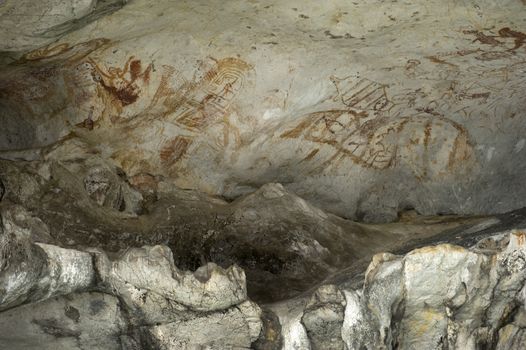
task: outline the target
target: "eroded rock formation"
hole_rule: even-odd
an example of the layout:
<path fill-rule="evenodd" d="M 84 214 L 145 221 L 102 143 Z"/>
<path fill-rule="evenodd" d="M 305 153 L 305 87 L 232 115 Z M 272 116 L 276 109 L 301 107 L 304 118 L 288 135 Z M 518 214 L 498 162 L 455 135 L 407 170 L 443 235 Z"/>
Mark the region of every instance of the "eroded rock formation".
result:
<path fill-rule="evenodd" d="M 120 349 L 124 350 L 225 349 L 513 349 L 526 349 L 526 211 L 526 147 L 524 112 L 526 105 L 526 3 L 522 0 L 368 1 L 233 0 L 223 1 L 121 0 L 0 0 L 0 349 Z"/>
<path fill-rule="evenodd" d="M 466 235 L 486 237 L 469 249 L 447 244 L 413 250 L 404 256 L 383 253 L 375 255 L 366 271 L 363 287 L 354 289 L 346 283 L 332 283 L 328 280 L 313 290 L 289 300 L 266 305 L 266 317 L 258 305 L 248 299 L 244 271 L 235 265 L 225 270 L 210 262 L 193 272 L 183 272 L 176 267 L 170 249 L 165 246 L 145 246 L 110 255 L 98 248 L 68 249 L 37 242 L 46 237 L 46 225 L 19 207 L 2 211 L 1 260 L 0 287 L 2 291 L 0 322 L 0 340 L 11 348 L 40 349 L 52 348 L 77 349 L 91 348 L 110 349 L 191 349 L 202 346 L 218 349 L 256 348 L 315 349 L 444 349 L 496 348 L 521 349 L 524 345 L 524 284 L 526 277 L 526 235 L 521 231 L 490 233 L 478 231 L 480 224 L 462 232 Z"/>

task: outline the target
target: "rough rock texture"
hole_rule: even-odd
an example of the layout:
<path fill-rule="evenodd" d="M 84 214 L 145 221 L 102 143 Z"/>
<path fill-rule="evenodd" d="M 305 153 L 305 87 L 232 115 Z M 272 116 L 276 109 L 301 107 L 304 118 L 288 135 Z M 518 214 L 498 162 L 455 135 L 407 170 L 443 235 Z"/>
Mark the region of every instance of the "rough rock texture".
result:
<path fill-rule="evenodd" d="M 21 51 L 41 46 L 52 38 L 44 39 L 48 30 L 54 27 L 65 23 L 72 20 L 81 18 L 89 14 L 93 9 L 97 1 L 95 0 L 46 0 L 35 2 L 30 0 L 14 1 L 9 0 L 0 2 L 0 27 L 2 30 L 2 37 L 3 41 L 0 47 L 0 51 Z"/>
<path fill-rule="evenodd" d="M 43 349 L 48 350 L 69 349 L 122 350 L 120 337 L 127 332 L 127 323 L 120 307 L 119 300 L 111 295 L 98 293 L 80 293 L 53 298 L 39 303 L 21 306 L 2 313 L 0 317 L 0 343 L 4 349 Z"/>
<path fill-rule="evenodd" d="M 0 268 L 0 324 L 4 324 L 0 342 L 14 348 L 44 348 L 57 340 L 62 348 L 189 349 L 204 345 L 214 349 L 242 348 L 273 349 L 313 349 L 440 348 L 445 347 L 461 349 L 488 347 L 522 348 L 524 324 L 525 236 L 521 231 L 495 234 L 506 227 L 522 227 L 526 221 L 521 211 L 498 217 L 474 219 L 417 219 L 408 214 L 398 223 L 373 226 L 355 224 L 328 214 L 286 191 L 281 185 L 271 184 L 232 203 L 175 188 L 163 180 L 153 187 L 145 178 L 131 180 L 119 168 L 107 175 L 109 188 L 122 188 L 143 200 L 141 215 L 105 203 L 90 195 L 84 179 L 94 172 L 81 159 L 67 163 L 2 161 L 0 174 L 5 192 L 0 206 L 2 218 Z M 374 256 L 369 267 L 365 265 L 374 253 L 386 248 L 403 251 L 412 246 L 444 239 L 468 246 L 473 239 L 480 241 L 470 249 L 446 244 L 417 249 L 403 256 L 381 253 Z M 159 228 L 185 225 L 202 220 L 203 228 L 189 227 L 196 235 L 178 236 L 178 230 Z M 265 305 L 264 310 L 248 299 L 251 284 L 253 297 L 260 301 L 282 301 Z M 95 340 L 93 335 L 105 321 L 111 324 Z M 206 263 L 202 266 L 192 258 L 194 248 Z M 244 270 L 230 264 L 238 261 L 247 269 L 249 289 Z M 174 261 L 193 268 L 194 272 L 180 270 Z M 97 162 L 94 169 L 107 169 L 104 162 Z M 354 284 L 363 271 L 365 282 Z M 228 218 L 218 225 L 218 214 Z M 229 239 L 229 246 L 218 244 Z"/>
<path fill-rule="evenodd" d="M 524 316 L 524 311 L 523 309 L 520 311 L 521 315 L 515 316 L 514 322 L 505 326 L 499 330 L 498 339 L 498 343 L 496 349 L 500 350 L 507 349 L 520 349 L 526 347 L 526 343 L 525 332 L 524 328 L 525 326 L 523 322 Z M 517 318 L 519 320 L 517 323 Z"/>
<path fill-rule="evenodd" d="M 342 337 L 342 328 L 346 303 L 345 297 L 335 285 L 324 285 L 316 291 L 307 305 L 302 317 L 302 323 L 306 329 L 307 335 L 310 341 L 311 349 L 320 349 L 335 350 L 344 348 L 344 343 Z"/>
<path fill-rule="evenodd" d="M 214 264 L 205 265 L 192 273 L 179 271 L 174 265 L 170 250 L 166 247 L 159 246 L 130 249 L 112 261 L 99 249 L 76 250 L 32 242 L 30 231 L 14 224 L 14 220 L 24 221 L 23 213 L 18 212 L 18 217 L 2 214 L 3 229 L 0 239 L 3 253 L 0 257 L 0 283 L 2 294 L 0 301 L 0 311 L 15 308 L 0 314 L 0 345 L 15 348 L 34 349 L 51 348 L 58 345 L 63 349 L 82 349 L 89 348 L 112 349 L 191 349 L 209 346 L 216 349 L 248 349 L 251 343 L 259 337 L 262 325 L 260 320 L 261 310 L 256 304 L 248 301 L 244 272 L 234 265 L 226 271 Z M 36 309 L 23 305 L 41 300 Z M 32 335 L 28 338 L 23 335 L 28 332 Z"/>
<path fill-rule="evenodd" d="M 39 243 L 33 244 L 30 229 L 25 227 L 24 222 L 32 219 L 20 208 L 2 216 L 2 223 L 0 241 L 0 267 L 4 278 L 0 279 L 0 311 L 25 303 L 32 301 L 44 300 L 56 295 L 62 295 L 87 289 L 93 283 L 94 277 L 91 254 L 74 250 L 64 249 L 56 246 Z M 18 226 L 18 221 L 22 221 L 22 226 Z"/>
<path fill-rule="evenodd" d="M 0 343 L 12 349 L 191 349 L 202 347 L 213 349 L 393 349 L 522 349 L 524 345 L 526 286 L 526 234 L 519 230 L 488 234 L 470 249 L 447 244 L 419 248 L 402 256 L 385 253 L 376 254 L 366 271 L 363 287 L 355 289 L 344 284 L 324 284 L 296 298 L 265 306 L 265 311 L 248 299 L 244 272 L 235 266 L 225 270 L 212 263 L 191 272 L 183 272 L 175 267 L 170 249 L 161 245 L 132 248 L 118 254 L 109 254 L 97 248 L 69 249 L 33 242 L 48 235 L 38 231 L 44 224 L 19 207 L 2 212 L 2 251 L 13 255 L 1 255 L 0 281 L 4 295 L 0 303 Z M 464 235 L 485 231 L 475 226 Z M 32 249 L 41 253 L 32 255 L 23 254 Z M 35 257 L 39 258 L 41 269 L 35 267 Z M 13 269 L 13 263 L 27 270 Z"/>
<path fill-rule="evenodd" d="M 402 209 L 413 208 L 426 215 L 441 213 L 475 214 L 504 212 L 524 206 L 525 188 L 520 181 L 525 170 L 524 107 L 526 41 L 523 0 L 436 1 L 390 2 L 372 0 L 356 3 L 340 0 L 322 4 L 317 1 L 161 1 L 133 0 L 120 10 L 96 19 L 47 46 L 28 52 L 19 47 L 14 61 L 0 69 L 0 149 L 7 151 L 2 157 L 34 159 L 49 156 L 50 146 L 59 159 L 70 156 L 89 158 L 95 153 L 107 158 L 131 176 L 155 175 L 173 178 L 178 186 L 234 198 L 270 182 L 280 182 L 297 194 L 323 208 L 345 217 L 377 222 L 392 221 Z M 47 1 L 37 5 L 27 3 L 27 12 L 36 15 L 56 2 Z M 0 6 L 6 14 L 16 2 L 4 1 Z M 52 25 L 47 19 L 38 25 Z M 85 2 L 70 2 L 78 7 Z"/>
<path fill-rule="evenodd" d="M 418 0 L 412 1 L 210 0 L 0 0 L 0 349 L 192 350 L 197 349 L 357 349 L 526 349 L 526 207 L 526 145 L 524 115 L 526 104 L 526 0 Z"/>
<path fill-rule="evenodd" d="M 519 300 L 525 279 L 525 233 L 513 231 L 509 236 L 490 238 L 490 242 L 483 241 L 471 251 L 448 245 L 418 249 L 401 258 L 386 254 L 377 257 L 369 267 L 363 292 L 359 302 L 364 308 L 361 312 L 365 319 L 347 323 L 349 345 L 358 348 L 364 345 L 370 348 L 395 347 L 406 349 L 440 349 L 445 347 L 459 349 L 494 348 L 498 330 L 524 304 Z M 355 336 L 365 332 L 375 333 L 375 339 L 364 339 L 362 344 Z"/>
<path fill-rule="evenodd" d="M 526 260 L 525 233 L 520 230 L 493 236 L 468 249 L 446 244 L 414 250 L 402 257 L 384 253 L 375 256 L 367 271 L 364 287 L 360 290 L 350 290 L 332 285 L 322 285 L 305 305 L 302 317 L 290 320 L 291 310 L 298 307 L 298 301 L 276 306 L 275 311 L 287 326 L 284 336 L 286 349 L 407 349 L 492 349 L 496 348 L 521 349 L 524 345 L 523 320 L 525 308 L 524 293 L 526 274 L 524 267 Z"/>
<path fill-rule="evenodd" d="M 54 41 L 58 36 L 81 27 L 101 16 L 114 11 L 126 3 L 126 0 L 42 0 L 37 2 L 29 0 L 1 0 L 0 5 L 0 28 L 2 32 L 2 41 L 0 45 L 0 51 L 17 52 L 34 49 Z"/>
<path fill-rule="evenodd" d="M 87 160 L 72 159 L 60 162 L 54 161 L 26 163 L 0 160 L 0 176 L 5 184 L 4 207 L 9 209 L 12 203 L 25 207 L 40 219 L 39 229 L 48 233 L 38 242 L 72 248 L 80 246 L 101 248 L 107 251 L 116 252 L 133 247 L 167 245 L 174 253 L 173 259 L 176 266 L 193 271 L 210 261 L 226 268 L 234 264 L 243 268 L 247 274 L 249 294 L 258 301 L 274 301 L 298 295 L 331 274 L 359 259 L 369 259 L 375 253 L 401 245 L 412 239 L 429 237 L 458 226 L 478 223 L 481 219 L 451 219 L 437 220 L 425 219 L 420 222 L 391 224 L 385 227 L 367 226 L 342 219 L 323 211 L 288 191 L 281 184 L 266 184 L 254 193 L 242 197 L 231 203 L 191 191 L 178 190 L 168 179 L 157 179 L 152 176 L 129 177 L 120 169 L 111 166 L 98 157 Z M 92 174 L 97 174 L 97 182 Z"/>
<path fill-rule="evenodd" d="M 66 162 L 49 161 L 0 161 L 0 174 L 4 190 L 1 203 L 0 308 L 0 343 L 12 349 L 51 348 L 57 344 L 65 349 L 192 349 L 196 348 L 315 349 L 440 348 L 467 349 L 476 347 L 522 349 L 524 326 L 524 235 L 518 230 L 509 235 L 495 232 L 526 225 L 524 211 L 489 218 L 420 218 L 409 211 L 396 223 L 372 226 L 354 223 L 327 213 L 291 193 L 279 184 L 267 184 L 257 191 L 231 202 L 175 187 L 170 181 L 147 176 L 130 177 L 123 171 L 96 157 L 88 161 L 74 158 Z M 402 252 L 443 240 L 474 247 L 469 249 L 451 245 L 432 246 L 411 251 L 406 256 L 375 252 L 386 250 Z M 97 193 L 86 182 L 101 173 L 104 185 Z M 124 207 L 99 198 L 113 198 L 112 193 L 122 193 Z M 263 309 L 248 298 L 265 303 Z M 104 328 L 97 339 L 92 335 Z"/>

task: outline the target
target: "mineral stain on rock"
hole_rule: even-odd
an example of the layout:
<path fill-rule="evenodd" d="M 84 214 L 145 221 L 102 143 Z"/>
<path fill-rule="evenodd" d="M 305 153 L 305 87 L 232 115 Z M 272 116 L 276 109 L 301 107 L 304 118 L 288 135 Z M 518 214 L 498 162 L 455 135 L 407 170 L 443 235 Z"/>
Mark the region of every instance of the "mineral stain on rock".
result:
<path fill-rule="evenodd" d="M 80 336 L 81 332 L 64 327 L 60 324 L 58 320 L 54 319 L 41 319 L 37 320 L 33 320 L 34 323 L 39 326 L 44 333 L 51 335 L 57 338 L 67 338 L 71 337 L 76 338 Z"/>
<path fill-rule="evenodd" d="M 98 299 L 90 301 L 89 307 L 90 313 L 94 316 L 98 314 L 104 309 L 108 306 L 107 305 L 103 300 Z"/>
<path fill-rule="evenodd" d="M 72 306 L 67 306 L 65 309 L 65 313 L 64 311 L 65 316 L 77 323 L 79 322 L 80 316 L 79 310 Z"/>
<path fill-rule="evenodd" d="M 524 0 L 481 0 L 473 4 L 462 1 L 354 1 L 250 0 L 211 1 L 85 0 L 0 1 L 0 343 L 1 350 L 232 349 L 525 349 L 526 209 L 524 126 L 526 79 L 526 36 Z"/>

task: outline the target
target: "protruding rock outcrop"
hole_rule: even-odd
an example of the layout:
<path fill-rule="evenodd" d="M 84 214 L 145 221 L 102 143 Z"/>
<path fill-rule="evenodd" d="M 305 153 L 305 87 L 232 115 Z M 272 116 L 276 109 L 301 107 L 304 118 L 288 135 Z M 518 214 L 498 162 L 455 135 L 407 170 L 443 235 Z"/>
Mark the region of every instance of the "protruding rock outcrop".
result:
<path fill-rule="evenodd" d="M 59 349 L 191 349 L 204 346 L 213 349 L 279 349 L 444 349 L 494 348 L 519 350 L 524 346 L 526 259 L 526 233 L 519 230 L 490 234 L 470 248 L 444 244 L 416 249 L 402 256 L 385 253 L 376 254 L 365 273 L 363 288 L 352 289 L 348 283 L 324 284 L 303 296 L 264 306 L 264 311 L 248 298 L 244 272 L 237 266 L 224 269 L 210 262 L 193 272 L 181 271 L 176 267 L 170 249 L 161 245 L 130 249 L 118 254 L 109 254 L 97 248 L 68 249 L 38 242 L 51 236 L 44 224 L 19 206 L 2 212 L 0 271 L 1 298 L 0 303 L 0 344 L 6 344 L 11 349 L 47 349 L 58 344 Z"/>
<path fill-rule="evenodd" d="M 93 284 L 95 280 L 95 272 L 93 268 L 92 256 L 88 253 L 76 250 L 65 249 L 52 245 L 33 242 L 35 219 L 30 217 L 21 207 L 2 212 L 0 232 L 0 291 L 0 310 L 5 310 L 26 303 L 49 299 L 54 296 L 68 294 L 88 290 Z"/>
<path fill-rule="evenodd" d="M 324 285 L 317 290 L 305 307 L 301 321 L 297 321 L 290 326 L 285 341 L 291 350 L 298 343 L 305 349 L 308 343 L 312 349 L 461 349 L 493 348 L 521 349 L 524 343 L 524 292 L 526 277 L 526 233 L 522 231 L 514 231 L 486 238 L 470 249 L 446 244 L 418 249 L 403 256 L 388 254 L 376 255 L 367 270 L 363 290 L 351 290 L 331 285 Z M 288 308 L 281 306 L 275 310 L 285 320 L 289 315 L 282 313 Z"/>
<path fill-rule="evenodd" d="M 4 208 L 9 208 L 16 204 L 25 208 L 40 222 L 32 225 L 34 233 L 40 232 L 38 243 L 58 245 L 64 248 L 93 247 L 114 253 L 133 248 L 162 245 L 169 247 L 173 253 L 173 264 L 183 270 L 196 270 L 210 261 L 225 268 L 235 264 L 245 270 L 248 293 L 259 302 L 268 302 L 290 298 L 307 290 L 331 274 L 361 259 L 364 267 L 375 253 L 403 246 L 413 239 L 426 239 L 446 230 L 468 224 L 496 223 L 498 219 L 466 218 L 450 218 L 424 219 L 401 222 L 384 227 L 359 224 L 328 213 L 292 193 L 280 184 L 271 183 L 232 202 L 200 193 L 177 188 L 171 180 L 146 174 L 132 177 L 96 155 L 84 160 L 74 153 L 65 161 L 54 160 L 26 162 L 0 161 L 0 176 L 5 184 L 6 190 L 2 203 Z"/>
<path fill-rule="evenodd" d="M 324 285 L 315 292 L 306 306 L 301 321 L 305 328 L 309 339 L 312 350 L 322 349 L 333 350 L 344 349 L 344 342 L 342 338 L 342 329 L 346 304 L 345 298 L 342 292 L 334 285 Z"/>
<path fill-rule="evenodd" d="M 79 250 L 62 248 L 52 245 L 33 242 L 29 215 L 23 210 L 3 212 L 2 217 L 3 228 L 0 237 L 0 285 L 2 293 L 0 297 L 0 329 L 0 344 L 7 345 L 11 348 L 36 347 L 39 341 L 48 341 L 44 348 L 51 345 L 53 337 L 60 339 L 64 349 L 82 349 L 88 346 L 103 349 L 114 349 L 117 345 L 156 349 L 191 349 L 197 346 L 211 346 L 215 348 L 249 348 L 250 344 L 258 338 L 261 330 L 260 307 L 248 300 L 244 272 L 235 266 L 225 270 L 212 263 L 205 265 L 192 273 L 179 271 L 175 266 L 169 248 L 161 246 L 130 249 L 115 260 L 110 260 L 103 251 L 95 249 Z M 103 336 L 98 342 L 94 335 L 104 322 L 112 323 L 102 332 Z M 20 309 L 23 316 L 15 322 L 19 329 L 9 325 L 13 319 L 15 310 Z M 39 302 L 37 309 L 33 310 L 25 304 Z M 32 329 L 36 331 L 28 338 L 22 334 Z"/>

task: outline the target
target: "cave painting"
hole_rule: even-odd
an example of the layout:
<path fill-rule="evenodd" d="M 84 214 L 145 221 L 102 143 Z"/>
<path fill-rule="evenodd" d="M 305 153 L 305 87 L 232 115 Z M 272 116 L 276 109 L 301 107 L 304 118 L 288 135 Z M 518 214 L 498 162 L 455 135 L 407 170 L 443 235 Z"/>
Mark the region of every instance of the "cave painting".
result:
<path fill-rule="evenodd" d="M 483 61 L 493 61 L 513 58 L 521 48 L 524 49 L 524 44 L 526 41 L 526 34 L 506 27 L 498 30 L 496 34 L 473 29 L 463 30 L 462 33 L 471 38 L 471 48 L 467 49 L 438 53 L 436 55 L 425 57 L 434 63 L 447 65 L 458 68 L 458 65 L 452 62 L 455 58 L 473 56 L 476 60 Z"/>
<path fill-rule="evenodd" d="M 78 115 L 85 119 L 73 124 L 90 132 L 101 127 L 101 121 L 106 120 L 112 124 L 119 123 L 131 130 L 140 125 L 151 123 L 155 120 L 161 120 L 163 125 L 172 124 L 177 127 L 177 132 L 172 131 L 165 133 L 161 130 L 157 155 L 162 165 L 169 168 L 183 160 L 197 137 L 220 130 L 220 135 L 212 146 L 216 148 L 227 147 L 230 141 L 239 146 L 240 142 L 239 130 L 231 121 L 231 114 L 235 111 L 234 102 L 253 76 L 253 66 L 237 57 L 226 57 L 217 59 L 210 56 L 198 61 L 193 76 L 189 77 L 171 65 L 158 65 L 154 67 L 153 63 L 143 64 L 141 59 L 132 55 L 120 63 L 102 61 L 98 55 L 93 54 L 96 50 L 111 48 L 111 42 L 104 37 L 77 44 L 62 43 L 51 45 L 29 52 L 19 62 L 50 60 L 59 61 L 64 69 L 60 69 L 69 99 L 74 102 Z M 57 72 L 34 69 L 37 79 L 49 80 L 49 75 Z"/>
<path fill-rule="evenodd" d="M 281 139 L 300 139 L 314 144 L 303 161 L 314 161 L 317 165 L 315 171 L 323 172 L 338 169 L 347 159 L 362 167 L 379 170 L 401 166 L 409 169 L 419 179 L 441 176 L 468 164 L 467 160 L 473 160 L 474 154 L 468 133 L 461 125 L 447 118 L 441 112 L 437 101 L 428 101 L 426 93 L 419 89 L 407 90 L 394 96 L 389 96 L 389 86 L 363 78 L 340 78 L 333 76 L 329 78 L 337 90 L 333 101 L 340 101 L 346 108 L 316 112 L 300 117 L 296 126 L 280 134 Z M 472 87 L 464 91 L 453 85 L 449 92 L 459 99 L 478 99 L 485 101 L 489 95 Z M 419 66 L 416 59 L 411 67 Z"/>
<path fill-rule="evenodd" d="M 341 100 L 342 103 L 349 108 L 370 111 L 384 111 L 389 109 L 391 105 L 386 92 L 388 86 L 366 79 L 361 79 L 357 81 L 351 77 L 339 78 L 335 76 L 331 76 L 330 79 L 337 91 L 337 96 L 332 100 L 336 101 Z"/>
<path fill-rule="evenodd" d="M 464 34 L 472 35 L 476 38 L 472 42 L 479 42 L 480 44 L 492 46 L 502 46 L 510 51 L 514 51 L 522 47 L 526 39 L 526 34 L 518 31 L 513 30 L 507 27 L 504 27 L 499 30 L 497 35 L 489 35 L 482 32 L 478 30 L 465 30 Z"/>
<path fill-rule="evenodd" d="M 92 53 L 98 49 L 110 47 L 111 41 L 104 38 L 99 38 L 73 45 L 66 43 L 51 45 L 30 52 L 23 57 L 20 62 L 48 60 L 59 60 L 64 67 L 73 68 L 62 70 L 67 91 L 70 98 L 74 101 L 76 106 L 81 106 L 86 102 L 93 104 L 90 100 L 95 93 L 105 101 L 101 105 L 105 106 L 109 104 L 114 108 L 106 111 L 115 120 L 122 116 L 123 108 L 136 102 L 140 96 L 142 91 L 149 84 L 153 66 L 152 63 L 143 68 L 141 60 L 133 56 L 128 57 L 122 66 L 110 65 L 99 61 Z M 100 87 L 99 92 L 93 92 L 93 81 Z"/>
<path fill-rule="evenodd" d="M 457 123 L 445 117 L 444 111 L 463 100 L 476 100 L 486 104 L 491 93 L 476 83 L 464 88 L 452 80 L 450 88 L 437 100 L 429 102 L 425 92 L 418 89 L 391 96 L 389 85 L 366 78 L 330 76 L 335 92 L 332 100 L 341 104 L 343 108 L 313 113 L 303 117 L 295 127 L 282 133 L 281 138 L 297 138 L 316 144 L 304 160 L 321 162 L 321 147 L 330 147 L 331 155 L 319 166 L 336 168 L 347 159 L 363 167 L 381 170 L 404 164 L 419 178 L 446 173 L 457 167 L 463 161 L 473 157 L 473 151 L 466 131 Z M 107 39 L 97 39 L 76 45 L 60 44 L 33 51 L 25 56 L 24 60 L 39 60 L 60 57 L 79 66 L 83 65 L 98 88 L 97 94 L 112 106 L 112 122 L 127 114 L 143 115 L 142 122 L 160 119 L 179 128 L 177 135 L 161 137 L 157 156 L 164 167 L 171 169 L 183 160 L 194 145 L 194 140 L 215 125 L 222 129 L 222 143 L 216 145 L 218 149 L 225 148 L 232 139 L 240 143 L 239 131 L 229 120 L 235 109 L 235 101 L 251 80 L 254 67 L 238 57 L 216 58 L 208 57 L 199 63 L 192 77 L 186 76 L 171 65 L 160 65 L 155 71 L 153 64 L 143 65 L 140 59 L 130 56 L 120 65 L 102 63 L 88 54 L 108 43 Z M 495 36 L 465 31 L 465 35 L 473 35 L 482 45 L 501 46 L 512 43 L 506 50 L 513 51 L 521 48 L 525 38 L 521 33 L 504 28 Z M 475 54 L 481 55 L 481 48 L 428 57 L 432 62 L 447 66 L 446 70 L 459 74 L 456 65 L 447 60 L 451 57 Z M 412 59 L 404 67 L 406 75 L 412 79 L 424 75 L 420 60 Z M 157 86 L 150 86 L 153 74 L 159 74 Z M 87 96 L 76 96 L 79 103 L 90 99 L 87 92 Z M 136 103 L 144 94 L 143 104 L 129 111 Z M 93 130 L 93 119 L 89 116 L 87 125 L 89 130 Z"/>
<path fill-rule="evenodd" d="M 233 109 L 233 103 L 246 84 L 253 67 L 239 58 L 230 57 L 215 59 L 210 57 L 200 62 L 192 78 L 188 78 L 171 65 L 162 65 L 155 70 L 153 64 L 143 65 L 140 59 L 131 56 L 121 65 L 110 65 L 99 62 L 94 58 L 89 57 L 77 66 L 80 70 L 74 74 L 79 77 L 83 70 L 91 76 L 89 80 L 97 84 L 97 95 L 104 101 L 100 104 L 106 107 L 105 113 L 110 115 L 111 122 L 128 122 L 140 115 L 130 126 L 136 123 L 150 123 L 156 120 L 175 125 L 180 130 L 176 136 L 161 137 L 158 156 L 162 165 L 171 168 L 184 159 L 195 138 L 203 134 L 208 128 L 218 125 L 224 130 L 220 148 L 227 145 L 232 136 L 238 142 L 240 133 L 230 122 L 230 115 Z M 158 81 L 158 85 L 151 86 L 153 81 Z M 161 75 L 154 80 L 153 74 Z M 80 101 L 81 96 L 77 96 Z"/>
<path fill-rule="evenodd" d="M 341 103 L 343 108 L 312 113 L 299 118 L 297 125 L 279 135 L 285 139 L 300 139 L 314 144 L 303 161 L 321 162 L 317 170 L 324 171 L 338 168 L 343 161 L 348 160 L 363 167 L 381 170 L 404 164 L 420 179 L 447 174 L 456 169 L 473 165 L 475 160 L 474 150 L 467 131 L 458 123 L 446 116 L 453 115 L 457 118 L 472 118 L 471 114 L 481 105 L 490 112 L 502 104 L 501 93 L 507 90 L 510 98 L 523 92 L 526 79 L 509 80 L 509 76 L 519 77 L 517 70 L 526 66 L 526 62 L 518 52 L 525 49 L 526 34 L 506 27 L 492 33 L 475 30 L 465 30 L 461 33 L 471 38 L 470 47 L 423 57 L 431 62 L 441 66 L 439 70 L 432 71 L 423 66 L 420 59 L 409 59 L 404 67 L 399 67 L 408 78 L 450 83 L 439 90 L 433 91 L 415 88 L 397 89 L 393 96 L 390 92 L 391 86 L 365 78 L 331 76 L 330 79 L 336 90 L 333 101 Z M 491 125 L 497 129 L 497 121 L 506 117 L 503 112 L 495 113 Z M 467 57 L 474 63 L 463 72 L 460 68 Z M 321 157 L 321 149 L 330 149 L 328 158 Z M 466 75 L 474 73 L 478 79 L 472 80 Z M 513 119 L 514 113 L 510 112 L 506 115 Z M 486 61 L 492 61 L 492 65 L 488 67 Z"/>
<path fill-rule="evenodd" d="M 106 69 L 91 58 L 87 59 L 92 68 L 92 76 L 94 81 L 98 83 L 106 92 L 112 96 L 114 101 L 121 107 L 127 106 L 136 102 L 141 92 L 140 84 L 149 84 L 152 67 L 151 63 L 144 69 L 142 68 L 141 61 L 133 56 L 130 56 L 122 68 L 118 67 L 110 67 Z"/>
<path fill-rule="evenodd" d="M 439 92 L 441 96 L 430 102 L 423 99 L 417 110 L 439 115 L 455 115 L 471 119 L 473 110 L 479 105 L 485 105 L 485 110 L 493 110 L 492 105 L 502 104 L 502 97 L 511 97 L 523 93 L 525 80 L 521 71 L 526 65 L 526 61 L 524 57 L 526 34 L 509 28 L 505 27 L 495 31 L 483 31 L 472 29 L 460 31 L 461 35 L 466 37 L 466 46 L 457 50 L 439 52 L 433 55 L 424 57 L 430 62 L 439 66 L 434 69 L 422 64 L 423 62 L 417 59 L 408 59 L 404 72 L 408 78 L 423 80 L 432 80 L 438 83 L 448 82 L 449 86 Z M 493 113 L 492 118 L 500 119 L 503 115 Z M 505 113 L 511 117 L 513 113 Z"/>
<path fill-rule="evenodd" d="M 161 103 L 165 108 L 165 115 L 170 114 L 172 119 L 180 126 L 191 131 L 200 131 L 228 115 L 234 100 L 245 85 L 248 74 L 252 70 L 252 66 L 240 59 L 230 57 L 218 60 L 210 58 L 214 63 L 210 66 L 203 64 L 191 81 L 186 80 L 172 67 L 164 65 L 164 73 L 157 91 L 152 101 L 152 105 Z M 170 80 L 179 81 L 179 87 L 175 89 L 170 86 Z"/>
<path fill-rule="evenodd" d="M 17 102 L 27 115 L 35 115 L 35 111 L 28 106 L 28 101 L 42 100 L 47 103 L 55 98 L 61 98 L 56 92 L 58 90 L 55 85 L 61 83 L 60 76 L 64 75 L 64 82 L 68 90 L 68 95 L 73 98 L 74 106 L 79 106 L 90 97 L 84 91 L 87 84 L 76 77 L 69 68 L 75 67 L 94 51 L 111 43 L 108 39 L 102 38 L 99 38 L 72 45 L 67 43 L 53 44 L 31 51 L 22 56 L 19 60 L 13 63 L 15 65 L 27 65 L 32 68 L 27 70 L 26 75 L 15 79 L 3 79 L 0 83 L 0 94 L 4 94 L 12 100 Z M 42 64 L 41 60 L 45 63 L 56 62 L 60 63 Z M 78 83 L 83 84 L 80 87 Z M 38 113 L 42 114 L 42 110 Z"/>
<path fill-rule="evenodd" d="M 218 120 L 227 113 L 234 99 L 242 89 L 245 82 L 245 73 L 252 67 L 240 60 L 233 58 L 229 58 L 217 61 L 216 66 L 207 72 L 200 82 L 198 83 L 195 98 L 200 101 L 197 114 L 185 110 L 181 115 L 176 118 L 178 122 L 188 127 L 200 129 L 205 124 L 205 120 L 211 121 Z"/>
<path fill-rule="evenodd" d="M 160 157 L 162 165 L 170 166 L 177 163 L 186 153 L 189 147 L 192 142 L 191 138 L 184 136 L 176 136 L 176 137 L 164 143 L 164 144 L 160 151 Z"/>
<path fill-rule="evenodd" d="M 98 49 L 109 44 L 111 40 L 104 38 L 98 38 L 73 45 L 67 43 L 53 44 L 34 50 L 24 55 L 20 61 L 20 62 L 29 61 L 39 61 L 57 58 L 70 63 L 75 63 L 87 57 L 89 54 Z"/>
<path fill-rule="evenodd" d="M 325 159 L 318 168 L 321 171 L 328 168 L 337 168 L 343 161 L 348 160 L 363 167 L 381 170 L 403 164 L 409 167 L 416 177 L 420 179 L 425 179 L 432 176 L 441 176 L 461 166 L 466 166 L 464 162 L 473 157 L 473 148 L 470 142 L 468 133 L 462 126 L 446 118 L 421 115 L 391 119 L 370 117 L 365 111 L 359 112 L 351 110 L 331 110 L 307 114 L 296 127 L 284 132 L 280 136 L 285 139 L 300 139 L 314 144 L 304 161 L 313 160 L 323 147 L 329 147 L 332 155 Z"/>
<path fill-rule="evenodd" d="M 211 59 L 213 63 L 210 67 L 204 64 L 198 71 L 191 82 L 185 79 L 171 66 L 163 66 L 164 72 L 159 87 L 152 100 L 151 110 L 160 105 L 164 108 L 164 118 L 185 130 L 186 136 L 177 136 L 166 141 L 162 147 L 160 156 L 163 163 L 167 166 L 173 166 L 182 159 L 192 144 L 195 137 L 213 125 L 222 124 L 223 134 L 221 146 L 226 147 L 230 139 L 230 133 L 239 142 L 239 133 L 236 127 L 231 124 L 229 116 L 232 111 L 233 103 L 247 82 L 252 66 L 238 58 L 229 57 L 222 59 Z M 180 80 L 179 88 L 174 89 L 169 82 L 175 80 Z"/>

